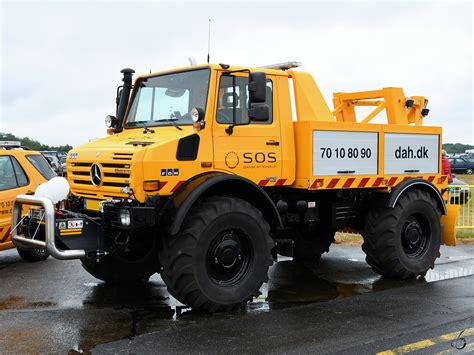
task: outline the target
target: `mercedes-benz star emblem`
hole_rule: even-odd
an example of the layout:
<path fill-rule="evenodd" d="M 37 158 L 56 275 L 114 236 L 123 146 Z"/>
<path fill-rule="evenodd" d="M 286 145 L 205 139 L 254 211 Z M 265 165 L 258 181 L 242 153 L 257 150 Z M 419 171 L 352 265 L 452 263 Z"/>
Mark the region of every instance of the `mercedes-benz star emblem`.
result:
<path fill-rule="evenodd" d="M 97 164 L 93 164 L 91 167 L 90 175 L 93 185 L 98 186 L 99 186 L 102 180 L 102 172 L 100 166 Z"/>

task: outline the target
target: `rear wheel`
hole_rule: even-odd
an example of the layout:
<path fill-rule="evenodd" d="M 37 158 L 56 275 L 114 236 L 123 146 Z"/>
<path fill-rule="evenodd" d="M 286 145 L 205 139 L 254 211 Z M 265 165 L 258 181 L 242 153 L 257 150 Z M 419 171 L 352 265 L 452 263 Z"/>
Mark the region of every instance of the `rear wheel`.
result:
<path fill-rule="evenodd" d="M 151 230 L 147 236 L 137 235 L 132 236 L 127 244 L 117 249 L 113 252 L 97 260 L 91 258 L 81 259 L 82 265 L 84 269 L 96 278 L 111 284 L 125 284 L 141 282 L 146 282 L 159 268 L 157 245 L 156 239 Z"/>
<path fill-rule="evenodd" d="M 377 208 L 370 211 L 367 216 L 363 234 L 364 242 L 362 249 L 367 254 L 366 261 L 374 271 L 386 277 L 405 279 L 425 275 L 429 268 L 433 268 L 436 258 L 440 256 L 439 252 L 441 241 L 441 231 L 440 214 L 436 202 L 428 193 L 418 190 L 412 190 L 404 194 L 398 201 L 394 208 Z"/>
<path fill-rule="evenodd" d="M 220 310 L 229 310 L 258 295 L 262 283 L 268 280 L 267 271 L 273 260 L 271 253 L 274 243 L 270 236 L 270 228 L 259 210 L 245 201 L 237 198 L 220 196 L 210 198 L 195 206 L 190 212 L 179 234 L 174 236 L 165 236 L 160 256 L 162 267 L 161 275 L 172 295 L 182 303 L 194 308 L 214 312 Z"/>
<path fill-rule="evenodd" d="M 35 262 L 42 261 L 48 258 L 49 254 L 45 248 L 23 249 L 17 248 L 17 251 L 21 258 L 26 261 L 31 262 Z"/>

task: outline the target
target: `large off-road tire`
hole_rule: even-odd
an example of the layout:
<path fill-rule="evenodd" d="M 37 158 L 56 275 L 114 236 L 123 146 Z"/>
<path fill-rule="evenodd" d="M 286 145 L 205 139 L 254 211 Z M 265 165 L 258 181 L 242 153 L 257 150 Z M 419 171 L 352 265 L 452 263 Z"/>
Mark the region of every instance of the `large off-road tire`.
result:
<path fill-rule="evenodd" d="M 48 258 L 49 254 L 45 248 L 23 249 L 17 248 L 18 253 L 22 259 L 28 262 L 35 262 L 42 261 Z"/>
<path fill-rule="evenodd" d="M 238 198 L 223 196 L 213 196 L 194 206 L 187 217 L 179 233 L 174 236 L 164 236 L 160 259 L 162 266 L 161 275 L 171 294 L 182 303 L 193 308 L 213 312 L 221 310 L 229 310 L 258 295 L 261 285 L 268 280 L 268 268 L 273 262 L 271 251 L 274 245 L 270 235 L 270 228 L 259 210 L 247 202 Z"/>
<path fill-rule="evenodd" d="M 429 269 L 434 267 L 435 260 L 440 256 L 441 233 L 440 212 L 437 207 L 436 201 L 427 193 L 419 190 L 411 190 L 401 196 L 394 208 L 374 208 L 367 215 L 363 233 L 364 241 L 362 248 L 366 255 L 366 261 L 374 271 L 385 277 L 401 279 L 414 278 L 418 276 L 424 276 Z"/>
<path fill-rule="evenodd" d="M 321 223 L 312 229 L 305 226 L 298 228 L 298 234 L 294 241 L 293 250 L 293 260 L 297 262 L 318 262 L 323 254 L 329 251 L 330 245 L 336 240 L 334 239 L 335 233 L 335 229 L 329 226 L 328 224 Z"/>
<path fill-rule="evenodd" d="M 96 278 L 111 284 L 128 284 L 142 282 L 146 282 L 159 268 L 157 241 L 155 235 L 149 235 L 139 240 L 140 236 L 136 236 L 132 242 L 135 245 L 124 246 L 114 252 L 107 255 L 97 260 L 92 258 L 81 259 L 82 265 L 84 269 Z"/>

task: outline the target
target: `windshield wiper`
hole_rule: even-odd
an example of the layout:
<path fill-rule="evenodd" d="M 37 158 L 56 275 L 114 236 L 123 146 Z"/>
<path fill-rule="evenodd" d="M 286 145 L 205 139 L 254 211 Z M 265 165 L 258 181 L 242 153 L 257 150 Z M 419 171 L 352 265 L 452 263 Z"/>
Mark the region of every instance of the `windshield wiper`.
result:
<path fill-rule="evenodd" d="M 155 120 L 155 122 L 172 122 L 175 127 L 179 130 L 182 130 L 182 128 L 175 122 L 179 120 L 176 118 L 170 118 L 168 119 L 163 119 Z"/>
<path fill-rule="evenodd" d="M 131 122 L 126 126 L 131 127 L 135 127 L 142 128 L 144 129 L 143 133 L 155 133 L 155 131 L 147 126 L 144 122 L 134 121 L 136 122 Z"/>

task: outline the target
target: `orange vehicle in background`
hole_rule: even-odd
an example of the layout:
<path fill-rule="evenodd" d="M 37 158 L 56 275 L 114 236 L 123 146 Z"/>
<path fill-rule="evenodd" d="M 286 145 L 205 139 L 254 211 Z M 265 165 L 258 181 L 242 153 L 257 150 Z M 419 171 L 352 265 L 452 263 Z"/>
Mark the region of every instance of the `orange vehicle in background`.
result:
<path fill-rule="evenodd" d="M 12 142 L 0 141 L 0 251 L 13 248 L 15 247 L 10 237 L 12 210 L 15 198 L 19 194 L 33 194 L 38 186 L 56 176 L 43 156 L 38 152 L 21 147 L 19 142 Z M 27 249 L 18 249 L 19 254 L 25 261 L 40 261 L 46 259 L 49 255 L 45 248 L 31 248 Z"/>

